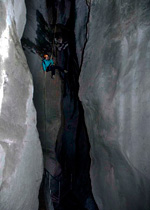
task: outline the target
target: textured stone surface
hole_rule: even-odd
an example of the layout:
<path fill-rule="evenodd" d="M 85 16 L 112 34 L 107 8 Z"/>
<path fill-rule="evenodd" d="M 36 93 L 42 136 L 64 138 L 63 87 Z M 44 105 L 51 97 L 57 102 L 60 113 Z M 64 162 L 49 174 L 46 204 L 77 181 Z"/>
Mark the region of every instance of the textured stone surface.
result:
<path fill-rule="evenodd" d="M 21 35 L 24 27 L 25 19 L 25 11 L 24 1 L 19 1 L 19 8 L 16 7 L 17 1 L 0 1 L 0 8 L 1 11 L 0 16 L 0 70 L 0 210 L 38 210 L 38 195 L 39 187 L 42 177 L 42 153 L 37 130 L 36 127 L 36 114 L 32 103 L 33 91 L 33 86 L 30 73 L 26 61 L 20 42 Z M 21 14 L 23 17 L 19 18 Z"/>
<path fill-rule="evenodd" d="M 20 39 L 21 39 L 24 29 L 24 28 L 26 21 L 26 17 L 25 19 L 26 15 L 26 8 L 25 3 L 23 0 L 21 4 L 18 4 L 18 1 L 16 0 L 14 2 L 14 16 L 16 24 L 17 32 L 18 35 Z M 10 15 L 10 10 L 9 13 Z"/>
<path fill-rule="evenodd" d="M 76 47 L 76 51 L 78 59 L 79 66 L 81 65 L 83 50 L 86 40 L 87 31 L 86 28 L 88 20 L 88 11 L 89 13 L 88 7 L 86 3 L 86 1 L 80 0 L 76 0 L 75 3 L 75 9 L 76 13 L 75 22 L 75 31 Z"/>
<path fill-rule="evenodd" d="M 46 33 L 43 32 L 43 38 L 41 35 L 42 30 L 47 23 L 47 19 L 46 1 L 37 1 L 34 0 L 30 1 L 26 1 L 27 11 L 27 22 L 24 33 L 23 37 L 30 40 L 31 42 L 35 44 L 35 49 L 32 45 L 29 50 L 29 45 L 24 47 L 27 60 L 29 66 L 33 77 L 34 89 L 34 101 L 35 107 L 37 111 L 37 121 L 38 121 L 37 125 L 42 145 L 44 151 L 50 155 L 45 159 L 46 161 L 45 165 L 47 169 L 54 172 L 50 165 L 50 157 L 55 159 L 55 146 L 58 133 L 60 128 L 61 122 L 61 81 L 59 76 L 56 72 L 56 76 L 55 80 L 51 80 L 51 71 L 45 74 L 42 69 L 42 59 L 39 55 L 37 51 L 35 51 L 39 46 L 44 49 L 45 45 Z M 33 16 L 33 19 L 29 18 Z M 49 42 L 49 48 L 51 47 Z"/>
<path fill-rule="evenodd" d="M 61 91 L 62 85 L 61 80 L 57 72 L 55 80 L 51 79 L 51 71 L 45 74 L 42 69 L 42 56 L 46 53 L 50 54 L 52 45 L 52 39 L 51 35 L 52 33 L 50 25 L 48 24 L 48 20 L 46 4 L 45 0 L 40 1 L 34 0 L 26 1 L 27 11 L 27 22 L 23 36 L 23 40 L 25 53 L 30 70 L 33 78 L 34 88 L 34 103 L 37 113 L 37 126 L 43 150 L 44 156 L 44 167 L 48 170 L 51 175 L 56 176 L 61 172 L 60 166 L 56 159 L 55 149 L 56 145 L 56 142 L 61 124 Z M 45 200 L 47 209 L 53 210 L 52 204 L 50 198 L 50 190 L 47 185 L 44 190 L 45 194 Z"/>
<path fill-rule="evenodd" d="M 91 159 L 92 157 L 91 172 L 92 184 L 94 196 L 100 209 L 109 210 L 115 209 L 116 210 L 137 210 L 139 209 L 146 210 L 150 209 L 150 182 L 149 178 L 150 170 L 150 166 L 149 162 L 150 156 L 150 134 L 149 130 L 150 120 L 150 99 L 150 82 L 149 84 L 150 73 L 149 69 L 150 65 L 150 8 L 149 1 L 139 1 L 133 0 L 132 2 L 128 0 L 124 1 L 110 1 L 98 0 L 92 2 L 91 7 L 88 31 L 88 40 L 84 54 L 84 59 L 80 79 L 80 98 L 84 106 L 86 123 L 91 145 Z"/>
<path fill-rule="evenodd" d="M 71 6 L 72 4 L 70 0 L 64 0 L 63 2 L 58 0 L 55 1 L 55 6 L 57 9 L 57 19 L 56 23 L 59 24 L 61 24 L 66 25 L 68 20 L 70 16 L 71 10 Z"/>

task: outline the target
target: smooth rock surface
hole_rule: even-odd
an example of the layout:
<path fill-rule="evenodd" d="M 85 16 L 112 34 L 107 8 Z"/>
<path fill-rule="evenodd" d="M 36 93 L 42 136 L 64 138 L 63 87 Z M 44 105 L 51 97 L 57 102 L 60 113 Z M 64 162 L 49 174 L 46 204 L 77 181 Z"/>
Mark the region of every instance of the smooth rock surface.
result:
<path fill-rule="evenodd" d="M 86 41 L 87 31 L 88 14 L 89 12 L 88 5 L 87 7 L 86 1 L 80 0 L 76 0 L 75 3 L 75 21 L 75 35 L 76 47 L 76 51 L 78 59 L 79 66 L 81 65 L 83 52 Z"/>
<path fill-rule="evenodd" d="M 150 209 L 150 166 L 149 162 L 150 156 L 150 134 L 149 130 L 150 120 L 150 84 L 149 80 L 150 76 L 150 6 L 149 1 L 144 0 L 136 1 L 137 0 L 129 1 L 111 1 L 97 0 L 91 2 L 89 23 L 88 24 L 88 41 L 85 49 L 83 62 L 80 79 L 80 91 L 79 95 L 84 107 L 86 123 L 91 145 L 91 176 L 93 193 L 100 210 L 112 210 L 112 208 L 116 210 L 146 210 Z"/>
<path fill-rule="evenodd" d="M 56 148 L 56 141 L 58 138 L 61 125 L 61 102 L 62 82 L 59 75 L 57 70 L 55 80 L 51 79 L 51 72 L 45 73 L 42 69 L 42 59 L 44 54 L 48 54 L 51 55 L 52 49 L 53 36 L 53 32 L 48 22 L 48 11 L 47 6 L 45 0 L 32 0 L 30 1 L 26 1 L 27 11 L 27 22 L 23 36 L 22 42 L 25 53 L 30 70 L 33 78 L 34 90 L 34 103 L 37 113 L 37 126 L 42 146 L 44 158 L 44 168 L 53 176 L 57 176 L 61 171 L 60 165 L 56 158 L 55 146 Z M 50 193 L 49 185 L 46 184 L 44 188 L 44 192 L 46 208 L 52 210 L 53 208 L 51 200 Z M 46 177 L 46 181 L 45 183 L 49 182 Z M 54 60 L 55 63 L 55 57 Z"/>
<path fill-rule="evenodd" d="M 71 2 L 70 0 L 64 0 L 63 2 L 59 0 L 55 0 L 54 3 L 55 1 L 55 7 L 57 10 L 57 19 L 56 23 L 59 24 L 61 24 L 66 25 L 70 16 L 72 3 Z"/>
<path fill-rule="evenodd" d="M 49 53 L 49 51 L 44 52 L 44 48 L 47 43 L 46 41 L 47 37 L 46 34 L 50 28 L 45 31 L 42 31 L 46 24 L 48 25 L 47 21 L 48 19 L 47 15 L 46 0 L 40 1 L 30 0 L 32 1 L 26 1 L 27 11 L 27 22 L 23 36 L 24 39 L 29 40 L 30 44 L 24 45 L 24 40 L 23 42 L 25 53 L 30 70 L 33 78 L 34 88 L 34 101 L 35 107 L 37 111 L 37 127 L 39 132 L 40 138 L 44 152 L 49 153 L 49 158 L 55 158 L 55 149 L 56 141 L 60 127 L 61 123 L 61 79 L 56 71 L 56 76 L 55 80 L 51 79 L 51 72 L 44 73 L 42 69 L 42 58 L 40 53 Z M 51 46 L 49 42 L 49 48 L 50 50 Z M 39 48 L 43 51 L 38 51 Z M 46 166 L 50 165 L 46 163 Z"/>
<path fill-rule="evenodd" d="M 25 5 L 23 0 L 19 2 L 19 10 L 16 5 L 18 1 L 8 1 L 0 1 L 0 71 L 0 145 L 0 210 L 38 210 L 38 198 L 39 188 L 41 181 L 43 168 L 41 147 L 36 126 L 36 113 L 32 102 L 33 92 L 33 86 L 31 77 L 21 45 L 20 40 L 23 31 L 25 20 Z M 19 18 L 21 14 L 22 18 Z"/>

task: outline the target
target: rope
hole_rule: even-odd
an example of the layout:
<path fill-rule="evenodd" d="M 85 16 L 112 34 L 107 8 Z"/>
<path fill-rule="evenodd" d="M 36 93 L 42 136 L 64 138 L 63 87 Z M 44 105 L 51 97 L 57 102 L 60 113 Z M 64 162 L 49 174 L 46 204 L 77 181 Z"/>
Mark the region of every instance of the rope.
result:
<path fill-rule="evenodd" d="M 47 117 L 46 102 L 46 94 L 47 96 L 46 92 L 47 94 L 46 87 L 46 71 L 43 73 L 45 74 L 44 85 L 44 115 L 45 123 L 44 130 L 45 134 L 44 136 L 45 142 L 46 152 L 47 154 L 47 137 L 46 139 L 47 135 Z M 54 35 L 52 48 L 52 52 L 51 59 L 53 58 L 54 48 L 55 40 L 56 26 L 56 24 L 54 30 Z"/>
<path fill-rule="evenodd" d="M 45 141 L 46 153 L 47 151 L 47 141 L 46 137 L 47 137 L 46 133 L 47 131 L 47 127 L 46 122 L 47 124 L 46 115 L 46 71 L 43 73 L 45 74 L 44 85 L 44 114 L 45 124 L 44 129 L 45 135 L 44 139 L 45 137 Z"/>

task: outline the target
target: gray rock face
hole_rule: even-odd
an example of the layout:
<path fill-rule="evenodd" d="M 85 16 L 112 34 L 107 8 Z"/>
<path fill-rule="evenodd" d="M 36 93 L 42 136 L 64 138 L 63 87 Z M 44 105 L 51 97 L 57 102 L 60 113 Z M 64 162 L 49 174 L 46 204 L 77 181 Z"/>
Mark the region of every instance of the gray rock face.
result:
<path fill-rule="evenodd" d="M 16 7 L 17 1 L 1 1 L 0 4 L 0 67 L 0 75 L 0 210 L 38 210 L 38 192 L 42 177 L 42 153 L 37 130 L 36 127 L 36 114 L 32 102 L 33 90 L 33 86 L 30 73 L 26 61 L 20 42 L 20 40 L 24 26 L 25 20 L 25 10 L 24 1 L 19 1 L 19 9 Z"/>
<path fill-rule="evenodd" d="M 21 39 L 24 29 L 26 21 L 26 8 L 24 0 L 21 4 L 18 4 L 18 1 L 16 0 L 14 2 L 14 16 L 16 24 L 17 32 L 19 38 Z M 9 13 L 11 10 L 10 8 L 10 10 Z"/>
<path fill-rule="evenodd" d="M 66 25 L 69 17 L 70 16 L 71 8 L 71 1 L 65 0 L 63 2 L 59 0 L 55 0 L 55 6 L 57 10 L 57 22 L 55 23 L 59 24 L 63 24 Z"/>
<path fill-rule="evenodd" d="M 109 210 L 115 209 L 116 210 L 137 210 L 139 209 L 146 210 L 150 209 L 150 182 L 149 178 L 150 170 L 150 166 L 149 162 L 150 156 L 150 134 L 149 130 L 150 120 L 150 108 L 149 104 L 150 92 L 150 82 L 149 84 L 150 73 L 149 69 L 150 65 L 150 6 L 148 1 L 128 1 L 98 1 L 92 1 L 90 11 L 88 42 L 85 49 L 83 62 L 80 79 L 80 97 L 84 107 L 86 123 L 91 145 L 91 156 L 92 160 L 91 169 L 91 177 L 94 196 L 100 209 Z"/>
<path fill-rule="evenodd" d="M 31 48 L 29 50 L 29 45 L 24 47 L 25 49 L 25 53 L 27 60 L 29 66 L 33 77 L 34 89 L 34 101 L 35 107 L 37 111 L 37 118 L 38 122 L 37 125 L 42 145 L 44 152 L 49 153 L 49 158 L 46 158 L 46 167 L 50 169 L 50 163 L 47 162 L 50 157 L 55 159 L 55 146 L 58 133 L 61 123 L 61 81 L 58 74 L 56 72 L 56 79 L 54 80 L 51 79 L 51 71 L 45 74 L 42 69 L 42 59 L 38 53 L 38 49 L 43 51 L 47 43 L 46 41 L 47 37 L 45 32 L 44 34 L 44 29 L 48 21 L 46 5 L 46 0 L 40 1 L 30 0 L 32 1 L 26 1 L 27 11 L 27 22 L 24 33 L 23 37 L 29 40 Z M 50 49 L 50 43 L 48 43 Z M 45 49 L 45 53 L 49 53 L 46 51 Z"/>
<path fill-rule="evenodd" d="M 82 57 L 83 51 L 83 50 L 86 40 L 86 32 L 87 34 L 86 28 L 87 30 L 86 25 L 88 21 L 88 11 L 89 13 L 88 7 L 86 3 L 87 2 L 82 0 L 79 0 L 75 1 L 75 7 L 76 15 L 75 20 L 76 18 L 75 25 L 75 30 L 76 46 L 76 54 L 77 52 L 79 67 L 81 64 Z"/>
<path fill-rule="evenodd" d="M 53 34 L 50 26 L 48 23 L 48 12 L 45 0 L 32 0 L 26 1 L 27 11 L 27 22 L 23 36 L 23 40 L 25 53 L 30 70 L 33 78 L 34 90 L 34 102 L 37 113 L 37 126 L 43 150 L 44 158 L 44 166 L 47 170 L 52 176 L 57 176 L 61 171 L 60 166 L 56 159 L 55 149 L 61 124 L 61 99 L 62 85 L 61 80 L 57 71 L 56 74 L 55 80 L 51 79 L 51 71 L 45 74 L 42 69 L 42 56 L 52 51 Z M 46 184 L 50 181 L 45 176 L 46 183 L 44 189 L 46 208 L 52 210 L 53 208 L 51 200 L 49 185 Z"/>

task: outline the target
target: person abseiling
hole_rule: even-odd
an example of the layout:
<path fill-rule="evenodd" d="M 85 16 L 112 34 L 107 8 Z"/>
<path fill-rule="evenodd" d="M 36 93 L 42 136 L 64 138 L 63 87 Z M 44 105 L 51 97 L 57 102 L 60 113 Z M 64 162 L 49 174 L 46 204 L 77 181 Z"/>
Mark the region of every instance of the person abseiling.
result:
<path fill-rule="evenodd" d="M 54 79 L 55 77 L 55 70 L 57 69 L 61 72 L 67 73 L 67 71 L 62 69 L 60 66 L 55 65 L 53 59 L 48 57 L 50 56 L 47 54 L 46 55 L 45 53 L 44 58 L 42 62 L 43 71 L 47 72 L 51 71 L 51 78 Z"/>

